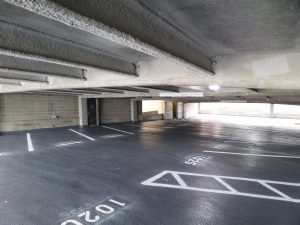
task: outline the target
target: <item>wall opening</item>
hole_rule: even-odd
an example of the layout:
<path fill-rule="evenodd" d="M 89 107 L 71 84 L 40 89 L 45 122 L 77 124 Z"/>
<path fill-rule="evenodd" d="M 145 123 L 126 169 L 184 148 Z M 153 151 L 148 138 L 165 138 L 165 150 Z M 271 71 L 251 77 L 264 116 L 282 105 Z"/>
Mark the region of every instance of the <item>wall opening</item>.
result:
<path fill-rule="evenodd" d="M 141 114 L 139 120 L 143 121 L 152 120 L 160 120 L 164 119 L 165 109 L 165 101 L 159 100 L 143 100 L 142 103 L 142 116 Z"/>
<path fill-rule="evenodd" d="M 97 112 L 96 107 L 97 107 L 96 104 L 96 99 L 92 98 L 94 99 L 87 99 L 87 105 L 88 121 L 88 125 L 90 126 L 97 125 L 97 117 L 96 110 Z"/>
<path fill-rule="evenodd" d="M 222 115 L 243 116 L 264 117 L 270 117 L 270 104 L 266 103 L 225 103 L 221 102 L 223 103 L 200 103 L 200 110 L 199 110 L 201 114 L 209 114 Z"/>

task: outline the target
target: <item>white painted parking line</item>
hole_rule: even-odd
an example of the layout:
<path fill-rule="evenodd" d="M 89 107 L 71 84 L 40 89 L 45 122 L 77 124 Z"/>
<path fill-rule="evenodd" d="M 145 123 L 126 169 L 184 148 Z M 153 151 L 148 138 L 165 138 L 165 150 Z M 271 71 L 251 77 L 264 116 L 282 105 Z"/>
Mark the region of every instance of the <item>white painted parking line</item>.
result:
<path fill-rule="evenodd" d="M 28 151 L 30 152 L 34 151 L 34 148 L 32 142 L 30 133 L 27 133 L 27 139 Z"/>
<path fill-rule="evenodd" d="M 239 192 L 236 190 L 223 180 L 222 178 L 218 177 L 214 177 L 216 180 L 232 192 L 235 193 Z"/>
<path fill-rule="evenodd" d="M 278 190 L 264 182 L 260 181 L 259 182 L 259 183 L 272 191 L 283 197 L 287 199 L 291 199 L 291 197 L 290 197 Z"/>
<path fill-rule="evenodd" d="M 221 154 L 234 155 L 251 156 L 262 157 L 279 158 L 287 158 L 296 159 L 300 159 L 300 156 L 294 156 L 278 155 L 267 155 L 261 154 L 245 153 L 240 153 L 230 152 L 214 151 L 204 151 L 202 152 L 208 153 Z"/>
<path fill-rule="evenodd" d="M 116 131 L 128 134 L 133 135 L 134 133 L 129 132 L 117 129 L 111 127 L 105 126 L 101 126 L 104 128 L 110 129 Z"/>
<path fill-rule="evenodd" d="M 72 129 L 69 129 L 70 131 L 75 133 L 90 140 L 95 141 L 95 139 L 83 134 Z"/>
<path fill-rule="evenodd" d="M 123 124 L 127 126 L 142 127 L 140 125 L 130 124 Z"/>
<path fill-rule="evenodd" d="M 188 190 L 203 192 L 215 193 L 233 195 L 272 200 L 284 201 L 296 203 L 300 203 L 300 199 L 292 198 L 280 191 L 270 185 L 271 184 L 278 184 L 288 186 L 300 187 L 300 186 L 300 183 L 295 183 L 276 181 L 255 179 L 239 177 L 222 176 L 216 175 L 211 175 L 194 173 L 190 173 L 174 171 L 164 171 L 141 183 L 142 185 L 168 188 Z M 230 180 L 247 181 L 255 182 L 260 184 L 269 190 L 275 193 L 280 196 L 266 195 L 251 193 L 241 192 L 237 190 L 226 182 L 226 180 Z M 188 186 L 185 182 L 184 179 L 181 175 L 187 176 L 212 178 L 212 179 L 216 180 L 229 190 L 225 190 L 206 188 L 201 188 Z M 160 183 L 155 181 L 168 174 L 170 174 L 174 176 L 178 183 L 179 184 L 174 184 Z M 300 189 L 299 187 L 299 193 Z"/>
<path fill-rule="evenodd" d="M 55 147 L 67 146 L 72 145 L 79 144 L 83 142 L 77 141 L 71 141 L 69 142 L 65 142 L 56 144 Z"/>
<path fill-rule="evenodd" d="M 127 126 L 139 127 L 143 129 L 154 130 L 161 130 L 161 128 L 146 126 L 141 125 L 129 124 L 123 124 Z"/>
<path fill-rule="evenodd" d="M 184 187 L 187 187 L 187 185 L 180 176 L 176 173 L 172 173 L 173 176 L 180 185 Z"/>
<path fill-rule="evenodd" d="M 164 126 L 163 128 L 168 129 L 172 129 L 177 127 L 175 126 Z"/>
<path fill-rule="evenodd" d="M 115 134 L 111 135 L 102 135 L 101 138 L 109 139 L 114 138 L 122 137 L 125 135 L 121 134 Z"/>

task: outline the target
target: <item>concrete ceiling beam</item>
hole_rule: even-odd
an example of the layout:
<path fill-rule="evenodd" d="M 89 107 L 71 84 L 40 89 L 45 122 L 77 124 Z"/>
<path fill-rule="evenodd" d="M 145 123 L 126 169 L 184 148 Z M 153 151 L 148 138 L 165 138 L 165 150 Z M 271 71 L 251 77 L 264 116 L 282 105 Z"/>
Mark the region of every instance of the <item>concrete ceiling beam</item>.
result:
<path fill-rule="evenodd" d="M 87 89 L 80 89 L 83 90 L 93 90 L 105 93 L 111 93 L 120 94 L 124 94 L 126 93 L 122 90 L 118 90 L 107 88 L 91 88 Z"/>
<path fill-rule="evenodd" d="M 20 7 L 34 13 L 65 25 L 97 36 L 118 44 L 129 48 L 146 54 L 159 59 L 168 61 L 182 66 L 190 70 L 195 71 L 202 75 L 213 75 L 215 74 L 183 59 L 175 56 L 167 52 L 161 50 L 149 44 L 143 42 L 127 34 L 123 33 L 100 22 L 83 16 L 48 0 L 41 1 L 27 0 L 3 0 L 6 2 L 15 6 Z"/>
<path fill-rule="evenodd" d="M 3 81 L 0 77 L 0 84 L 3 85 L 9 85 L 22 86 L 22 83 L 18 81 L 12 80 L 3 79 Z"/>
<path fill-rule="evenodd" d="M 57 74 L 43 73 L 36 72 L 30 71 L 19 70 L 7 68 L 1 68 L 0 66 L 0 72 L 12 74 L 25 75 L 36 76 L 40 76 L 45 78 L 50 77 L 57 77 L 67 79 L 76 79 L 86 81 L 87 79 L 85 75 L 86 71 L 84 69 L 80 70 L 82 71 L 82 73 L 81 77 L 75 76 L 70 76 Z"/>
<path fill-rule="evenodd" d="M 94 94 L 98 95 L 102 95 L 103 93 L 99 91 L 95 91 L 82 89 L 60 89 L 56 90 L 49 90 L 52 91 L 56 91 L 56 92 L 58 91 L 68 93 L 73 93 L 86 94 L 90 94 L 94 95 Z"/>
<path fill-rule="evenodd" d="M 59 59 L 96 67 L 99 68 L 119 72 L 128 73 L 134 76 L 136 75 L 136 67 L 133 62 L 137 62 L 134 60 L 125 58 L 109 51 L 105 50 L 101 44 L 90 43 L 89 41 L 83 38 L 74 37 L 76 34 L 68 32 L 67 37 L 63 28 L 56 26 L 52 29 L 50 23 L 48 30 L 45 29 L 46 23 L 40 22 L 41 19 L 37 19 L 37 15 L 28 15 L 31 19 L 39 21 L 39 23 L 32 24 L 27 22 L 19 21 L 19 17 L 25 16 L 30 13 L 22 9 L 23 15 L 19 15 L 21 10 L 0 1 L 0 36 L 10 37 L 2 39 L 1 44 L 1 48 L 6 49 L 12 49 L 16 51 L 26 52 Z M 12 11 L 11 14 L 8 18 L 3 15 L 10 7 Z M 15 14 L 13 10 L 20 12 Z"/>
<path fill-rule="evenodd" d="M 67 94 L 80 95 L 101 95 L 103 94 L 98 92 L 96 93 L 87 92 L 83 91 L 85 92 L 81 91 L 77 91 L 73 90 L 75 91 L 60 89 L 62 90 L 45 90 L 29 91 L 32 92 L 38 92 L 53 93 Z"/>
<path fill-rule="evenodd" d="M 82 94 L 70 93 L 68 93 L 56 91 L 29 91 L 24 93 L 37 94 L 45 94 L 49 95 L 47 94 L 55 95 L 59 95 L 74 96 L 78 96 Z"/>
<path fill-rule="evenodd" d="M 116 90 L 124 91 L 133 92 L 148 93 L 150 93 L 150 90 L 149 89 L 136 87 L 124 86 L 126 87 L 109 87 L 109 89 Z"/>
<path fill-rule="evenodd" d="M 78 69 L 83 69 L 87 70 L 89 69 L 105 71 L 110 71 L 115 72 L 118 74 L 130 76 L 136 76 L 136 74 L 130 74 L 117 71 L 103 69 L 98 67 L 81 64 L 67 61 L 62 60 L 54 58 L 47 57 L 39 55 L 31 54 L 17 51 L 0 48 L 0 55 L 4 55 L 4 56 L 20 58 L 22 59 L 34 61 L 47 63 L 54 64 L 58 65 L 65 66 Z"/>
<path fill-rule="evenodd" d="M 151 89 L 161 91 L 172 92 L 176 93 L 180 93 L 180 88 L 176 86 L 169 86 L 165 85 L 167 86 L 140 86 L 143 88 Z"/>
<path fill-rule="evenodd" d="M 2 80 L 12 81 L 23 82 L 38 83 L 42 83 L 49 84 L 49 80 L 48 82 L 47 78 L 43 80 L 39 80 L 32 78 L 27 78 L 17 77 L 13 77 L 6 75 L 2 75 L 1 73 L 0 78 Z"/>

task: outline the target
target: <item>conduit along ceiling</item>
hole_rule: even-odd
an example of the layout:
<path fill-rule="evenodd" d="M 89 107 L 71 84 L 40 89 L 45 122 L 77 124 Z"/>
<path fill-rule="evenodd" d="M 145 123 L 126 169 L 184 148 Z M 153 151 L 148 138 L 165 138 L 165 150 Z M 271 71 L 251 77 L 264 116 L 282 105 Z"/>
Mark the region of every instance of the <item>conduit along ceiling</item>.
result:
<path fill-rule="evenodd" d="M 266 1 L 250 0 L 229 1 L 211 0 L 151 0 L 112 0 L 108 1 L 82 0 L 75 1 L 69 0 L 0 0 L 0 93 L 24 92 L 45 94 L 78 95 L 85 97 L 128 97 L 161 99 L 172 98 L 187 101 L 220 101 L 227 100 L 257 102 L 291 103 L 296 104 L 300 102 L 300 4 L 299 0 Z"/>

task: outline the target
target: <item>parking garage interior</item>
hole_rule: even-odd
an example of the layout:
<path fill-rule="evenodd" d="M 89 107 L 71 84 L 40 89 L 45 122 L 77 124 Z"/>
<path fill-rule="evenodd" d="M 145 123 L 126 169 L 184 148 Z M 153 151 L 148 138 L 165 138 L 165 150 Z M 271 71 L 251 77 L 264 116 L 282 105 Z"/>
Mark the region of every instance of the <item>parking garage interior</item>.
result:
<path fill-rule="evenodd" d="M 112 0 L 108 1 L 100 0 L 0 0 L 0 225 L 184 225 L 300 225 L 300 219 L 300 13 L 299 0 L 237 0 L 226 1 L 220 0 Z"/>

